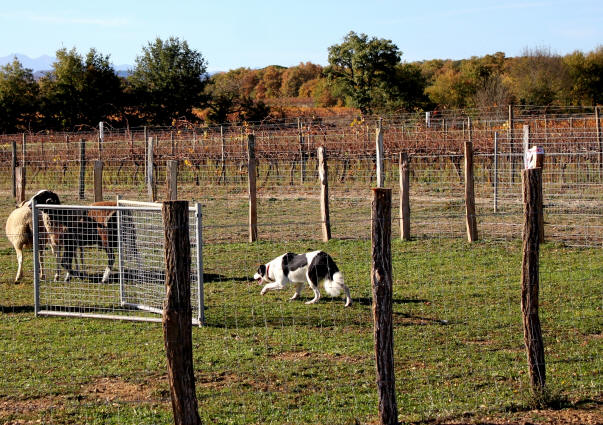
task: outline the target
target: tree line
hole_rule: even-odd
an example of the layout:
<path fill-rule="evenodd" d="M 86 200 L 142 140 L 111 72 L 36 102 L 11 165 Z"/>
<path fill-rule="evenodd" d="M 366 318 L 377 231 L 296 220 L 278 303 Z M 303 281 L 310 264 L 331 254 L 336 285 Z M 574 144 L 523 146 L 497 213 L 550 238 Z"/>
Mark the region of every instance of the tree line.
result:
<path fill-rule="evenodd" d="M 206 60 L 200 52 L 189 47 L 187 42 L 174 37 L 163 40 L 158 38 L 144 46 L 128 76 L 120 77 L 110 63 L 110 57 L 92 49 L 84 56 L 75 49 L 58 49 L 53 69 L 38 79 L 16 59 L 0 69 L 0 132 L 52 130 L 74 130 L 95 127 L 100 120 L 115 126 L 175 125 L 179 122 L 198 124 L 285 117 L 292 105 L 320 108 L 349 107 L 363 115 L 454 108 L 470 108 L 512 104 L 539 105 L 598 105 L 603 98 L 603 45 L 588 53 L 577 51 L 561 57 L 544 48 L 526 49 L 519 57 L 507 57 L 502 52 L 459 60 L 438 59 L 414 62 L 402 61 L 403 53 L 392 41 L 351 32 L 339 43 L 328 48 L 328 66 L 305 62 L 293 67 L 271 66 L 261 69 L 240 68 L 208 75 Z"/>

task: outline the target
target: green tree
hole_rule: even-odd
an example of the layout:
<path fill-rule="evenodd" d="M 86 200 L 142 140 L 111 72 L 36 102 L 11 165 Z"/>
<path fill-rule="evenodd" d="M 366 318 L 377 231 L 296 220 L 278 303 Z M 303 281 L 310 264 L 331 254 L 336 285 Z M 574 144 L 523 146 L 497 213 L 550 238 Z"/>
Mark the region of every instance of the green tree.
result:
<path fill-rule="evenodd" d="M 526 49 L 521 57 L 515 58 L 507 63 L 508 75 L 512 84 L 512 92 L 520 104 L 537 105 L 566 104 L 569 100 L 569 95 L 571 91 L 571 78 L 560 56 L 551 54 L 550 50 L 539 48 L 537 49 Z"/>
<path fill-rule="evenodd" d="M 382 106 L 382 99 L 388 99 L 393 91 L 395 72 L 396 66 L 400 63 L 401 53 L 398 48 L 391 40 L 370 38 L 365 34 L 357 34 L 351 30 L 344 39 L 343 43 L 331 46 L 328 50 L 328 57 L 329 65 L 325 70 L 326 74 L 331 80 L 335 80 L 344 88 L 346 95 L 349 99 L 350 106 L 359 108 L 363 114 L 372 112 L 376 107 Z"/>
<path fill-rule="evenodd" d="M 112 121 L 118 123 L 121 121 L 123 113 L 122 109 L 123 105 L 122 83 L 121 79 L 110 64 L 109 59 L 109 55 L 104 56 L 98 53 L 95 49 L 91 49 L 87 55 L 84 64 L 84 82 L 82 96 L 84 102 L 83 107 L 88 121 L 94 125 L 100 121 Z"/>
<path fill-rule="evenodd" d="M 260 100 L 254 99 L 252 96 L 256 86 L 259 82 L 258 74 L 254 71 L 244 68 L 239 68 L 231 71 L 216 74 L 211 77 L 205 89 L 205 93 L 208 97 L 207 106 L 205 113 L 208 121 L 212 123 L 222 123 L 228 121 L 230 117 L 234 120 L 245 120 L 254 121 L 264 119 L 269 113 L 269 108 Z"/>
<path fill-rule="evenodd" d="M 56 61 L 53 65 L 53 70 L 40 79 L 40 88 L 45 128 L 72 129 L 80 124 L 95 127 L 99 121 L 114 120 L 119 119 L 122 94 L 121 81 L 109 63 L 109 56 L 103 56 L 94 49 L 90 50 L 85 59 L 73 48 L 69 51 L 64 48 L 56 52 Z"/>
<path fill-rule="evenodd" d="M 0 68 L 0 132 L 12 132 L 29 129 L 35 117 L 36 108 L 38 99 L 38 86 L 34 79 L 31 69 L 24 68 L 20 62 L 15 58 L 12 62 Z"/>
<path fill-rule="evenodd" d="M 471 90 L 467 80 L 461 73 L 458 65 L 451 61 L 447 61 L 443 67 L 436 71 L 433 82 L 430 86 L 426 88 L 425 92 L 429 97 L 432 102 L 441 107 L 448 108 L 462 108 L 467 106 L 467 100 Z"/>
<path fill-rule="evenodd" d="M 177 38 L 171 37 L 164 41 L 158 38 L 153 42 L 144 47 L 141 55 L 137 57 L 135 67 L 132 74 L 129 78 L 135 97 L 134 103 L 138 105 L 144 120 L 150 123 L 168 125 L 175 119 L 193 119 L 192 109 L 201 105 L 204 99 L 203 92 L 207 80 L 206 75 L 206 62 L 201 53 L 189 47 L 187 41 L 181 41 Z"/>
<path fill-rule="evenodd" d="M 39 80 L 42 103 L 42 107 L 44 118 L 44 124 L 45 128 L 71 129 L 78 125 L 87 123 L 84 108 L 84 101 L 82 96 L 85 80 L 84 76 L 85 70 L 82 57 L 74 47 L 70 50 L 63 48 L 56 51 L 56 60 L 53 65 L 53 70 Z"/>
<path fill-rule="evenodd" d="M 320 65 L 316 65 L 310 62 L 301 63 L 297 66 L 287 68 L 283 73 L 282 77 L 281 94 L 285 97 L 298 97 L 300 88 L 303 84 L 320 76 L 322 72 L 322 68 Z"/>
<path fill-rule="evenodd" d="M 583 104 L 596 105 L 603 102 L 603 45 L 586 55 L 579 50 L 565 57 L 564 62 L 568 68 L 572 81 L 571 97 L 574 104 Z"/>

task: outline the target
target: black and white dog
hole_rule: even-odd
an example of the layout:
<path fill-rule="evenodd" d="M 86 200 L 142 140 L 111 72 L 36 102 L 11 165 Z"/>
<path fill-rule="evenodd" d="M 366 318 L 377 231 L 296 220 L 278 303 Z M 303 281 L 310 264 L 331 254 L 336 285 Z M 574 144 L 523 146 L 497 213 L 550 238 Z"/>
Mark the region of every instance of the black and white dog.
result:
<path fill-rule="evenodd" d="M 289 283 L 294 283 L 296 288 L 291 300 L 298 299 L 304 283 L 306 281 L 314 293 L 314 298 L 305 304 L 312 304 L 318 301 L 321 296 L 318 288 L 319 282 L 323 281 L 325 291 L 332 297 L 338 296 L 343 290 L 346 298 L 345 306 L 349 306 L 352 302 L 349 289 L 344 283 L 343 276 L 334 261 L 327 253 L 320 251 L 315 251 L 302 254 L 286 253 L 259 267 L 254 277 L 259 283 L 266 283 L 261 292 L 262 296 L 269 290 L 275 290 L 284 289 Z"/>

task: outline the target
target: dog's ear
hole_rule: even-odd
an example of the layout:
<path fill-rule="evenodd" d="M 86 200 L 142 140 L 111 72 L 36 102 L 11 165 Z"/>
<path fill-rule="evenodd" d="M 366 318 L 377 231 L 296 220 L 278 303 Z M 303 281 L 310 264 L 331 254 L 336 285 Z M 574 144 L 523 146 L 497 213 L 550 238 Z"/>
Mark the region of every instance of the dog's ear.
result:
<path fill-rule="evenodd" d="M 266 266 L 263 264 L 259 266 L 257 271 L 259 275 L 264 276 L 265 276 L 266 272 Z"/>

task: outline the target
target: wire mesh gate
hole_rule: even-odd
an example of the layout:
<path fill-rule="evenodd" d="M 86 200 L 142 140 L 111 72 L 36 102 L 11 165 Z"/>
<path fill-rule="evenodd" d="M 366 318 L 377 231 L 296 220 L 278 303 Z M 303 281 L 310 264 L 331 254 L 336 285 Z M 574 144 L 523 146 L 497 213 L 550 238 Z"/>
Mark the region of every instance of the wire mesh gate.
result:
<path fill-rule="evenodd" d="M 91 206 L 61 205 L 38 205 L 32 203 L 34 236 L 34 270 L 35 314 L 42 315 L 87 317 L 160 322 L 165 294 L 164 228 L 160 204 L 119 200 Z M 200 203 L 189 209 L 189 233 L 191 248 L 191 301 L 193 324 L 200 325 L 204 323 L 202 244 L 202 220 Z M 53 255 L 44 255 L 49 247 Z"/>

